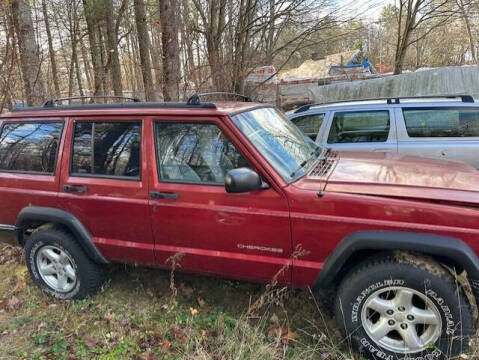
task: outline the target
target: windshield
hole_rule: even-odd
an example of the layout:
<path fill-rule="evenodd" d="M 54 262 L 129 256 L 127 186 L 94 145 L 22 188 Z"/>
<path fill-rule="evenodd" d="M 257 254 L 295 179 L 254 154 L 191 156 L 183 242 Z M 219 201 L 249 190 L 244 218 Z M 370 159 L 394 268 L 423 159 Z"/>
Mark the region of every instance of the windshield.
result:
<path fill-rule="evenodd" d="M 290 121 L 279 111 L 273 108 L 261 108 L 231 116 L 233 122 L 269 163 L 280 175 L 286 182 L 290 182 L 296 179 L 305 173 L 319 154 L 319 148 L 311 139 L 307 137 Z"/>

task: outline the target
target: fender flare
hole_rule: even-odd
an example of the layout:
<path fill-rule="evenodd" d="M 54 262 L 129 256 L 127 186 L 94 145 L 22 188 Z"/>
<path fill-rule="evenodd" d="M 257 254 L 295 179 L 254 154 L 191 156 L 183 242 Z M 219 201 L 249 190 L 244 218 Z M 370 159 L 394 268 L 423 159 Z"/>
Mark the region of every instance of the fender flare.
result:
<path fill-rule="evenodd" d="M 67 227 L 73 234 L 89 257 L 98 264 L 108 264 L 108 262 L 96 247 L 93 242 L 92 236 L 78 218 L 72 214 L 66 211 L 54 208 L 34 206 L 29 206 L 22 209 L 16 219 L 15 226 L 18 230 L 19 242 L 20 242 L 23 230 L 29 223 L 37 221 L 58 223 Z"/>
<path fill-rule="evenodd" d="M 359 231 L 351 234 L 343 239 L 327 259 L 313 286 L 314 290 L 330 288 L 346 263 L 355 253 L 365 250 L 381 250 L 388 251 L 401 250 L 418 252 L 432 257 L 436 256 L 450 260 L 461 265 L 467 271 L 471 285 L 476 296 L 479 300 L 479 258 L 469 246 L 464 242 L 457 238 L 424 233 L 397 231 Z"/>

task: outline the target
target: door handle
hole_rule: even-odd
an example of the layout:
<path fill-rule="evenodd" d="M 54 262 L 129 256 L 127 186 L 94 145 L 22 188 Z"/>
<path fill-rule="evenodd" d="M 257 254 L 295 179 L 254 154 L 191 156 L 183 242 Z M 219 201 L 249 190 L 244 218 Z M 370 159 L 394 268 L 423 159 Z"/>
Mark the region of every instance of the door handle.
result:
<path fill-rule="evenodd" d="M 63 186 L 63 190 L 66 192 L 71 192 L 84 193 L 87 191 L 87 187 L 83 185 L 72 185 L 66 184 Z"/>
<path fill-rule="evenodd" d="M 165 192 L 159 192 L 151 191 L 150 193 L 150 197 L 154 199 L 171 199 L 175 200 L 179 198 L 179 196 L 177 193 Z"/>
<path fill-rule="evenodd" d="M 376 148 L 371 151 L 375 152 L 392 152 L 392 149 L 388 148 Z"/>

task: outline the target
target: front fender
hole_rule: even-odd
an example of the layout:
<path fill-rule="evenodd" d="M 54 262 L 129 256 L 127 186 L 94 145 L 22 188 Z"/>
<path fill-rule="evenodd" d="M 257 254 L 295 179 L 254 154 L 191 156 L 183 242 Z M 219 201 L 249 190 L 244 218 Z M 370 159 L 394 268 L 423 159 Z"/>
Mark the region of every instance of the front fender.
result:
<path fill-rule="evenodd" d="M 467 271 L 470 283 L 477 299 L 479 299 L 479 258 L 467 244 L 458 238 L 423 233 L 394 231 L 359 231 L 349 235 L 343 239 L 326 261 L 322 270 L 313 286 L 314 289 L 323 289 L 331 287 L 341 271 L 348 261 L 356 253 L 367 250 L 392 251 L 399 250 L 416 252 L 433 257 L 439 257 L 443 259 L 448 259 L 454 263 L 459 264 Z"/>

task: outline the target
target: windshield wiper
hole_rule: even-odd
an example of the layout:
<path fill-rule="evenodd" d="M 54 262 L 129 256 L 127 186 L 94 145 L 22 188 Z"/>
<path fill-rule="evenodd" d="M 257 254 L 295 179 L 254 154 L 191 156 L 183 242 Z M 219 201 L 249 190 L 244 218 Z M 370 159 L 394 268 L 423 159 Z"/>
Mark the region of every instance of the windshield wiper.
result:
<path fill-rule="evenodd" d="M 305 160 L 299 164 L 299 165 L 290 175 L 291 178 L 294 178 L 298 171 L 300 170 L 310 162 L 313 158 L 317 158 L 320 154 L 321 153 L 321 149 L 322 148 L 318 147 L 316 149 L 311 152 L 309 157 Z"/>

